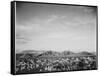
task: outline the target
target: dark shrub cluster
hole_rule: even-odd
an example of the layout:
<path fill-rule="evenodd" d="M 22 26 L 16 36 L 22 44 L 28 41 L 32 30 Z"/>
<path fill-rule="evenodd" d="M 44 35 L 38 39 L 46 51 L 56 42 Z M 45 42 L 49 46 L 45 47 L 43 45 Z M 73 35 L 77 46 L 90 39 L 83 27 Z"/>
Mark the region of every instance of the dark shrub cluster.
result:
<path fill-rule="evenodd" d="M 86 70 L 92 70 L 97 69 L 96 66 L 96 56 L 87 56 L 73 57 L 38 57 L 26 56 L 28 57 L 23 56 L 25 57 L 20 58 L 22 57 L 17 58 L 16 63 L 16 73 L 33 73 L 46 72 L 50 72 L 65 71 L 71 71 Z"/>

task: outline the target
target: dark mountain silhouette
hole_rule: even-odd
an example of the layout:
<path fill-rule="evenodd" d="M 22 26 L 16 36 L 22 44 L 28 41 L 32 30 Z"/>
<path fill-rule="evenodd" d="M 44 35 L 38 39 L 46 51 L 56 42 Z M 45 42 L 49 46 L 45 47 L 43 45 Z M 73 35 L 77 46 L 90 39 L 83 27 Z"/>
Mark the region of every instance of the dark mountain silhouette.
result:
<path fill-rule="evenodd" d="M 70 55 L 74 54 L 74 52 L 68 51 L 64 51 L 63 50 L 62 55 Z"/>
<path fill-rule="evenodd" d="M 59 57 L 57 56 L 62 57 L 69 57 L 73 56 L 71 57 L 80 56 L 91 56 L 95 55 L 89 52 L 85 52 L 85 51 L 78 53 L 76 53 L 69 51 L 58 52 L 52 51 L 47 51 L 43 53 L 42 53 L 39 55 L 37 56 L 46 57 Z"/>
<path fill-rule="evenodd" d="M 82 52 L 78 53 L 80 54 L 83 55 L 95 55 L 91 52 L 92 53 L 84 51 Z"/>
<path fill-rule="evenodd" d="M 36 57 L 40 54 L 44 52 L 43 51 L 31 50 L 24 50 L 24 51 L 16 53 L 16 59 L 23 58 L 27 58 L 25 59 L 29 58 L 33 58 Z"/>
<path fill-rule="evenodd" d="M 51 51 L 47 51 L 39 55 L 40 56 L 59 56 L 61 54 L 58 52 L 53 51 L 49 50 Z"/>
<path fill-rule="evenodd" d="M 92 52 L 93 55 L 96 55 L 96 52 Z"/>
<path fill-rule="evenodd" d="M 19 53 L 16 54 L 16 58 L 18 59 L 19 58 L 28 58 L 41 57 L 71 57 L 84 56 L 94 56 L 95 54 L 96 53 L 92 53 L 84 51 L 83 52 L 75 53 L 74 52 L 65 50 L 66 51 L 61 52 L 57 52 L 52 50 L 45 51 L 41 50 L 43 51 L 35 50 L 24 50 L 23 52 Z"/>

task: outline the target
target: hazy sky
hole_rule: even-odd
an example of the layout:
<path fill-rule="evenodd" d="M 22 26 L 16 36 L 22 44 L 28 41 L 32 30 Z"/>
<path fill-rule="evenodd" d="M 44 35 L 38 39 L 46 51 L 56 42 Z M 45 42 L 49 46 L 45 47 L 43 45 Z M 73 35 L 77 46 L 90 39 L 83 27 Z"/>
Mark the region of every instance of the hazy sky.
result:
<path fill-rule="evenodd" d="M 97 51 L 95 50 L 96 48 L 96 7 L 75 6 L 63 5 L 56 5 L 44 4 L 26 3 L 17 3 L 16 6 L 16 51 L 19 52 L 25 50 L 53 50 L 57 51 L 70 50 L 75 52 L 78 51 Z"/>

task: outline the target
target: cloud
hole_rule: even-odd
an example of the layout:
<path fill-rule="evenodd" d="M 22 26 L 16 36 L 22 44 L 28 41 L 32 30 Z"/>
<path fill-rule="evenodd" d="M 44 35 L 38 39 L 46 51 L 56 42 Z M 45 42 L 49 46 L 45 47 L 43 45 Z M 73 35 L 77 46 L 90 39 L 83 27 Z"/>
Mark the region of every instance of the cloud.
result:
<path fill-rule="evenodd" d="M 64 50 L 67 48 L 71 49 L 75 49 L 74 50 L 78 48 L 83 49 L 88 49 L 91 47 L 96 48 L 94 47 L 93 46 L 95 41 L 94 37 L 95 35 L 96 19 L 94 16 L 95 12 L 93 15 L 94 10 L 93 8 L 80 6 L 60 6 L 58 5 L 54 6 L 50 6 L 44 5 L 42 6 L 41 4 L 37 6 L 38 5 L 33 5 L 29 4 L 31 5 L 23 7 L 25 6 L 23 5 L 19 10 L 18 8 L 17 14 L 16 35 L 17 49 L 22 49 L 20 50 L 27 49 L 42 49 L 42 50 L 46 48 L 47 49 L 51 49 Z M 88 45 L 89 47 L 89 48 L 87 47 Z"/>

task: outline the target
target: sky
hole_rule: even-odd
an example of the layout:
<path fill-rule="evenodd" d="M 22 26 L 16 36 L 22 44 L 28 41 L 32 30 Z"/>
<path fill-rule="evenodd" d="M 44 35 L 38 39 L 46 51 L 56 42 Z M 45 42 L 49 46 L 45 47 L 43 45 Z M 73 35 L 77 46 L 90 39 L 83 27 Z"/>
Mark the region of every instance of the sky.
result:
<path fill-rule="evenodd" d="M 52 50 L 60 52 L 66 50 L 70 50 L 74 52 L 87 51 L 96 51 L 96 14 L 96 7 L 82 6 L 63 5 L 61 5 L 45 4 L 31 3 L 16 3 L 16 52 L 20 52 L 24 50 Z"/>

